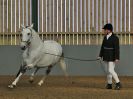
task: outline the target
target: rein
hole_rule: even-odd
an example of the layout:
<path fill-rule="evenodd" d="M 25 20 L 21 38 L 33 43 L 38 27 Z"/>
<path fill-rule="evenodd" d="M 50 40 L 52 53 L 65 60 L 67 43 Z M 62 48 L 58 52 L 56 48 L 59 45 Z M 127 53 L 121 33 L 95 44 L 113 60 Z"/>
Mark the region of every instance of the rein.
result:
<path fill-rule="evenodd" d="M 101 59 L 82 59 L 71 57 L 66 57 L 62 56 L 49 53 L 44 53 L 47 54 L 55 56 L 62 57 L 68 59 L 80 61 L 97 61 Z"/>
<path fill-rule="evenodd" d="M 49 53 L 44 53 L 47 54 L 55 56 L 62 57 L 68 59 L 77 61 L 81 61 L 92 62 L 93 61 L 94 62 L 98 61 L 100 64 L 100 66 L 102 70 L 104 73 L 105 74 L 107 74 L 103 66 L 104 65 L 102 59 L 97 59 L 99 58 L 95 59 L 82 59 L 71 57 L 66 57 L 62 56 Z"/>

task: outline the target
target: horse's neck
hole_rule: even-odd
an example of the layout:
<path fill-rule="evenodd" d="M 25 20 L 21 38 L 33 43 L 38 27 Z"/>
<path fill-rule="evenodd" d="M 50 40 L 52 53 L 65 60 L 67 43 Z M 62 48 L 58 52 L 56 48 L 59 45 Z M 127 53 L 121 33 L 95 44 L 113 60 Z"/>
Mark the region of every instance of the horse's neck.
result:
<path fill-rule="evenodd" d="M 37 35 L 39 34 L 33 33 L 33 37 L 31 41 L 31 46 L 30 47 L 32 50 L 37 48 L 41 45 L 43 44 L 43 43 L 39 36 Z"/>

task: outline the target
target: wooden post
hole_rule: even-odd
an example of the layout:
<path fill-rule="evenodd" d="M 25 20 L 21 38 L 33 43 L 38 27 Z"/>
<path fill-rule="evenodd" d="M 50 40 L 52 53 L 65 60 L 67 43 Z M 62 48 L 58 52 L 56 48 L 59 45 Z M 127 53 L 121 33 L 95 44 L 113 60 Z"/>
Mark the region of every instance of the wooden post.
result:
<path fill-rule="evenodd" d="M 33 27 L 38 33 L 38 0 L 32 0 L 32 22 L 34 25 L 34 27 Z"/>

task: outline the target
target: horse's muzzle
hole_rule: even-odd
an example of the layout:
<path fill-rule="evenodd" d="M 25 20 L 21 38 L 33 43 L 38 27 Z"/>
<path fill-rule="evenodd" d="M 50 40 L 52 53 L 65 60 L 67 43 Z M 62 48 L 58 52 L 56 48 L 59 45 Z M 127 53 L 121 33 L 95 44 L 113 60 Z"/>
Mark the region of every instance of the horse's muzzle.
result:
<path fill-rule="evenodd" d="M 26 48 L 26 46 L 22 46 L 21 49 L 21 50 L 25 50 Z"/>

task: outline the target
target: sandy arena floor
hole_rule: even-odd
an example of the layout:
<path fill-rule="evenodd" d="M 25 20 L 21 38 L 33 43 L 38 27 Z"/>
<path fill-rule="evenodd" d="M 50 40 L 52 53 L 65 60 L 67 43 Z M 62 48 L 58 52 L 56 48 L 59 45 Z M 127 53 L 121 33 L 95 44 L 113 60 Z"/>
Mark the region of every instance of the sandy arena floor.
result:
<path fill-rule="evenodd" d="M 109 90 L 105 89 L 105 83 L 106 85 L 105 78 L 106 77 L 71 77 L 68 79 L 63 76 L 49 76 L 46 81 L 45 84 L 40 87 L 37 84 L 41 77 L 40 76 L 36 76 L 33 84 L 31 84 L 28 82 L 29 78 L 28 76 L 23 76 L 22 78 L 15 89 L 10 89 L 7 87 L 11 82 L 14 78 L 14 76 L 0 76 L 0 99 L 133 99 L 133 77 L 121 77 L 120 76 L 123 87 L 122 89 L 118 91 L 114 90 Z"/>

